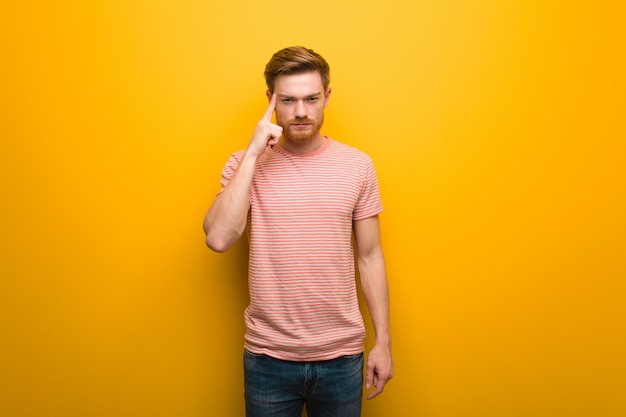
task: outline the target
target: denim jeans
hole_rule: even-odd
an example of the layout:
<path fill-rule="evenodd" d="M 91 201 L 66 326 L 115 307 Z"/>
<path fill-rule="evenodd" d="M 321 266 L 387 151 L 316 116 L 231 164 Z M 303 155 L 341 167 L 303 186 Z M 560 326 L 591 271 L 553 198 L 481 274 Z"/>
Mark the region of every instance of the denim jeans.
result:
<path fill-rule="evenodd" d="M 359 417 L 361 412 L 363 373 L 363 354 L 344 356 L 327 361 L 305 362 L 294 362 L 275 359 L 265 355 L 255 354 L 244 351 L 244 369 L 246 417 L 301 417 L 305 405 L 309 417 Z"/>

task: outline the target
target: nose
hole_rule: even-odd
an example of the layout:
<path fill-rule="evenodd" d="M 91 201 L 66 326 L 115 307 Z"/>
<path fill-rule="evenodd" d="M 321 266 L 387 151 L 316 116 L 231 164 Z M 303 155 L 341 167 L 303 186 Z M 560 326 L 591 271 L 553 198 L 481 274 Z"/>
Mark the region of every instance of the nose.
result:
<path fill-rule="evenodd" d="M 294 114 L 296 118 L 306 118 L 306 110 L 304 102 L 300 100 L 299 99 L 296 103 L 295 110 L 295 114 Z"/>

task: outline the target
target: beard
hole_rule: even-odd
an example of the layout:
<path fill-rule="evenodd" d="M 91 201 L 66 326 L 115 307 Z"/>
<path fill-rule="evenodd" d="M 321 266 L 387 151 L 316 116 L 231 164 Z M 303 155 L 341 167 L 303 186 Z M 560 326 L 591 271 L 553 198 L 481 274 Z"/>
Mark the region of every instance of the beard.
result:
<path fill-rule="evenodd" d="M 281 125 L 283 129 L 282 135 L 288 140 L 294 142 L 308 142 L 317 136 L 324 122 L 324 117 L 322 113 L 320 120 L 312 120 L 307 118 L 299 119 L 292 119 Z M 306 128 L 299 128 L 293 124 L 307 124 Z"/>

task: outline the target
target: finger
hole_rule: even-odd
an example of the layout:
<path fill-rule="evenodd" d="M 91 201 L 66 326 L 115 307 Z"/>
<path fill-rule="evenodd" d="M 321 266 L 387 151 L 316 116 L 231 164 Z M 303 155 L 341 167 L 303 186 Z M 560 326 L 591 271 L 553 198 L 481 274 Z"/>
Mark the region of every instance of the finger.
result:
<path fill-rule="evenodd" d="M 270 100 L 270 102 L 262 120 L 269 122 L 271 121 L 275 109 L 277 97 L 276 99 L 276 94 L 273 94 Z"/>
<path fill-rule="evenodd" d="M 369 363 L 369 360 L 368 362 L 366 372 L 366 389 L 370 389 L 374 383 L 374 372 L 375 368 L 374 365 Z"/>
<path fill-rule="evenodd" d="M 373 384 L 375 388 L 374 390 L 367 395 L 366 399 L 369 400 L 374 398 L 383 392 L 387 380 L 383 380 L 378 377 L 378 375 L 377 374 L 374 378 Z"/>
<path fill-rule="evenodd" d="M 374 398 L 383 392 L 384 386 L 384 384 L 382 383 L 378 383 L 378 387 L 377 385 L 374 390 L 367 395 L 365 399 L 370 400 Z"/>
<path fill-rule="evenodd" d="M 282 128 L 282 127 L 276 125 L 272 125 L 269 132 L 269 138 L 278 140 L 282 134 L 283 129 Z"/>

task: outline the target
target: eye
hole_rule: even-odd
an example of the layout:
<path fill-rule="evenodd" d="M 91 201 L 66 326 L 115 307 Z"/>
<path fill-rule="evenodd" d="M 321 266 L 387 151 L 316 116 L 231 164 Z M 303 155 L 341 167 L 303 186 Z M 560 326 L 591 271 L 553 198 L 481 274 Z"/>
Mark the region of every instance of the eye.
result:
<path fill-rule="evenodd" d="M 288 103 L 292 101 L 294 101 L 290 98 L 283 98 L 281 101 L 284 103 Z"/>
<path fill-rule="evenodd" d="M 314 102 L 318 100 L 318 97 L 309 97 L 308 100 L 310 102 Z"/>

